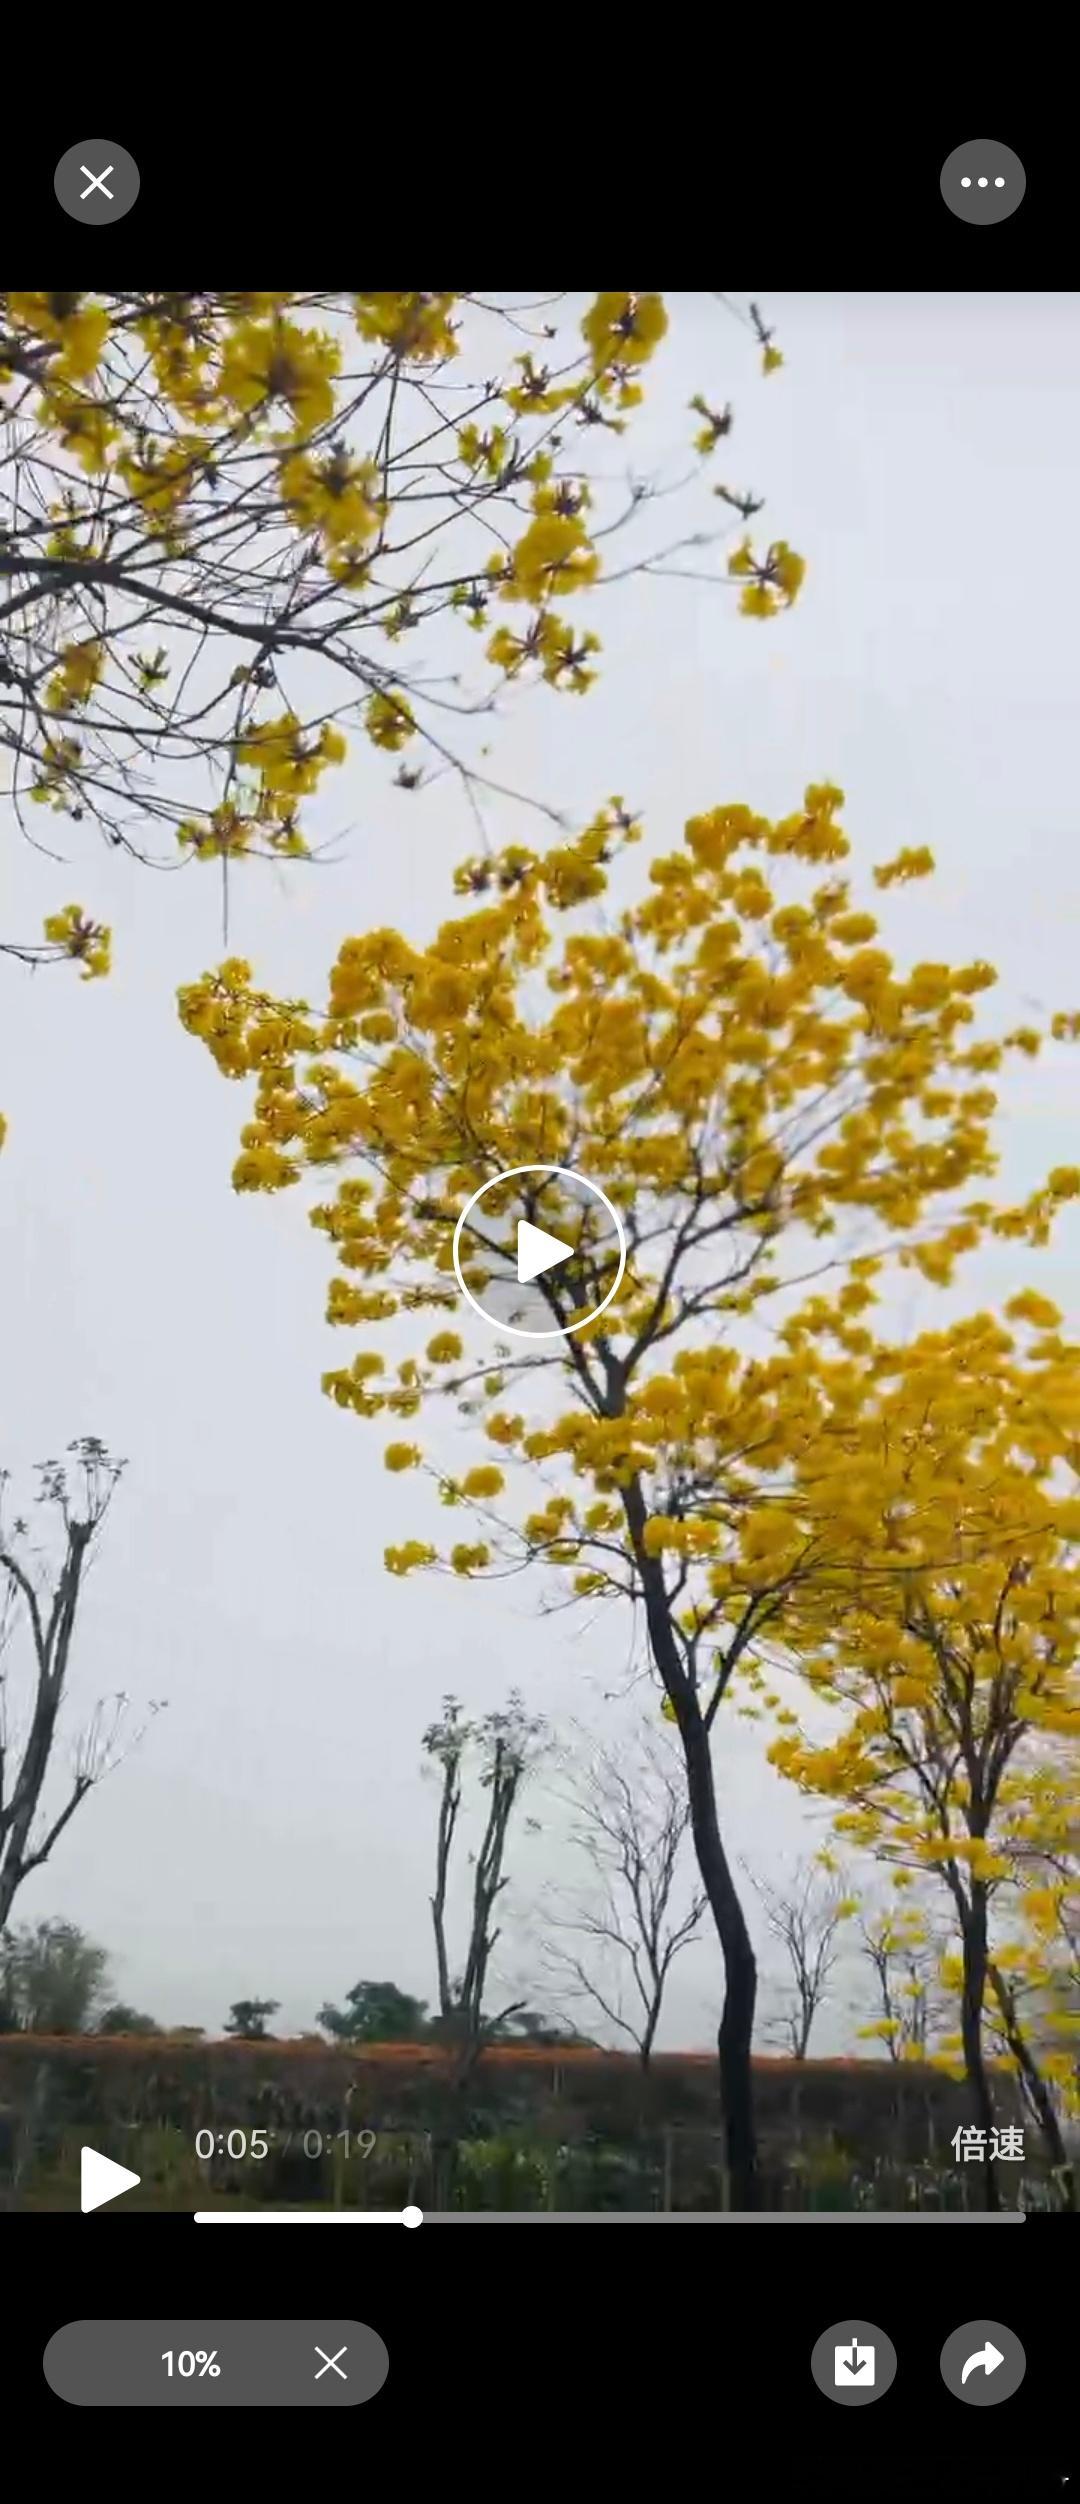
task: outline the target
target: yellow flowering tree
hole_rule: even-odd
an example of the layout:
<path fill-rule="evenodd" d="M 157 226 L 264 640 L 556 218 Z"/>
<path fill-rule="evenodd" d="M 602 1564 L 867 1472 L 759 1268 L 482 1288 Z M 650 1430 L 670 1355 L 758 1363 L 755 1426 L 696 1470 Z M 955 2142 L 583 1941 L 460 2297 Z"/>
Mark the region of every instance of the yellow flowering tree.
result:
<path fill-rule="evenodd" d="M 894 966 L 848 876 L 840 791 L 821 785 L 779 823 L 731 805 L 693 819 L 620 913 L 602 908 L 612 858 L 639 830 L 616 801 L 575 841 L 541 854 L 522 847 L 464 864 L 457 879 L 466 904 L 424 947 L 387 928 L 345 940 L 319 1007 L 273 999 L 235 959 L 181 993 L 180 1016 L 229 1077 L 254 1086 L 233 1180 L 239 1190 L 279 1190 L 313 1174 L 334 1186 L 311 1213 L 336 1256 L 327 1320 L 366 1339 L 323 1383 L 341 1409 L 390 1427 L 389 1468 L 428 1472 L 459 1533 L 444 1543 L 427 1519 L 385 1554 L 390 1572 L 445 1571 L 473 1580 L 531 1565 L 549 1569 L 585 1607 L 632 1607 L 683 1751 L 694 1846 L 726 1973 L 719 2059 L 733 2199 L 752 2206 L 758 2190 L 750 2063 L 757 1967 L 718 1812 L 711 1747 L 731 1711 L 779 1708 L 761 1656 L 789 1598 L 822 1561 L 790 1494 L 831 1399 L 820 1340 L 808 1325 L 748 1350 L 758 1320 L 781 1317 L 819 1271 L 852 1349 L 879 1270 L 899 1261 L 938 1281 L 987 1230 L 1039 1240 L 1073 1179 L 1059 1176 L 1021 1208 L 996 1210 L 984 1193 L 994 1164 L 991 1071 L 1026 1040 L 976 1032 L 976 1001 L 995 979 L 986 964 Z M 552 1351 L 484 1342 L 456 1292 L 451 1241 L 462 1205 L 493 1174 L 540 1161 L 578 1168 L 621 1211 L 629 1252 L 620 1288 L 600 1319 L 585 1321 L 561 1267 L 537 1283 L 563 1336 Z M 476 1433 L 476 1465 L 457 1476 L 426 1455 L 414 1421 L 448 1400 Z M 932 868 L 929 853 L 913 847 L 875 871 L 867 896 Z M 606 1252 L 593 1263 L 596 1291 L 610 1276 Z"/>
<path fill-rule="evenodd" d="M 631 484 L 603 450 L 630 425 L 669 316 L 660 295 L 619 292 L 500 305 L 457 293 L 340 293 L 0 292 L 0 793 L 27 834 L 42 810 L 91 825 L 134 858 L 216 863 L 227 929 L 228 864 L 246 856 L 305 857 L 315 846 L 309 811 L 355 736 L 381 752 L 402 788 L 456 776 L 475 817 L 498 789 L 485 756 L 493 707 L 509 682 L 536 678 L 560 693 L 583 694 L 595 677 L 601 638 L 578 622 L 582 594 L 630 569 L 661 570 L 668 550 L 652 519 L 655 481 Z M 783 540 L 704 557 L 749 615 L 769 615 L 798 595 L 804 563 Z M 41 941 L 0 943 L 0 952 L 37 964 L 70 955 L 92 976 L 108 971 L 110 935 L 77 905 L 49 915 Z M 675 545 L 702 549 L 760 511 L 760 499 L 722 486 Z M 688 487 L 730 432 L 731 412 L 696 396 Z M 767 374 L 781 359 L 755 307 L 752 321 Z"/>
<path fill-rule="evenodd" d="M 461 294 L 41 294 L 0 293 L 0 629 L 0 734 L 12 800 L 91 819 L 128 851 L 154 850 L 157 835 L 200 859 L 304 852 L 303 805 L 345 753 L 344 723 L 399 761 L 396 778 L 413 786 L 440 765 L 485 778 L 460 750 L 470 714 L 487 712 L 504 681 L 530 675 L 577 694 L 591 683 L 600 640 L 575 624 L 574 601 L 602 578 L 602 543 L 637 522 L 652 496 L 603 461 L 597 446 L 628 427 L 670 317 L 658 294 L 602 293 L 579 314 L 564 298 L 503 307 Z M 802 560 L 783 542 L 735 551 L 729 577 L 750 614 L 791 602 L 802 583 Z M 432 671 L 432 627 L 448 615 L 465 637 L 454 678 Z M 705 425 L 686 429 L 703 464 L 730 430 L 731 414 L 696 398 Z M 720 489 L 735 515 L 757 514 L 760 500 Z M 635 538 L 633 560 L 650 567 L 664 552 Z"/>
<path fill-rule="evenodd" d="M 1002 1318 L 982 1312 L 905 1345 L 875 1345 L 840 1312 L 803 1310 L 781 1332 L 793 1355 L 815 1343 L 820 1406 L 814 1433 L 793 1466 L 788 1502 L 801 1534 L 828 1563 L 787 1594 L 776 1628 L 816 1695 L 842 1712 L 827 1739 L 784 1730 L 771 1747 L 772 1761 L 806 1789 L 837 1801 L 836 1831 L 908 1873 L 932 1873 L 945 1888 L 959 1937 L 960 2048 L 976 2125 L 989 2133 L 995 2116 L 986 2056 L 987 2003 L 1030 2095 L 1045 2072 L 1022 2020 L 1018 1980 L 1032 1977 L 1031 1921 L 1045 1892 L 1023 1882 L 1027 1855 L 1052 1849 L 1080 1780 L 1080 1506 L 1073 1475 L 1080 1452 L 1080 1349 L 1062 1337 L 1059 1312 L 1030 1289 L 1011 1299 Z M 1052 2099 L 1045 2094 L 1040 2118 L 1056 2159 Z M 1050 1190 L 1075 1192 L 1080 1177 L 1061 1170 Z M 1012 1941 L 1017 1912 L 1030 1930 L 1026 1950 Z"/>

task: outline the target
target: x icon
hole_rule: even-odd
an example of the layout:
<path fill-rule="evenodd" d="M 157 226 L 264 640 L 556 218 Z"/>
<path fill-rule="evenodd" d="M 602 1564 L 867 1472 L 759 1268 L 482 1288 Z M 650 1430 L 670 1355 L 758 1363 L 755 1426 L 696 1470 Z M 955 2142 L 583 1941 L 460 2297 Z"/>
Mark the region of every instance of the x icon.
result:
<path fill-rule="evenodd" d="M 95 175 L 86 165 L 80 165 L 80 172 L 87 177 L 87 187 L 80 195 L 80 200 L 86 200 L 93 191 L 101 191 L 108 200 L 113 200 L 114 195 L 107 189 L 106 180 L 107 176 L 113 173 L 114 169 L 110 163 L 100 175 Z"/>
<path fill-rule="evenodd" d="M 343 2345 L 336 2353 L 334 2357 L 329 2357 L 321 2347 L 316 2344 L 316 2353 L 325 2360 L 316 2373 L 315 2380 L 323 2378 L 327 2371 L 332 2370 L 343 2380 L 347 2380 L 347 2375 L 338 2362 L 338 2358 L 347 2352 L 347 2346 Z"/>

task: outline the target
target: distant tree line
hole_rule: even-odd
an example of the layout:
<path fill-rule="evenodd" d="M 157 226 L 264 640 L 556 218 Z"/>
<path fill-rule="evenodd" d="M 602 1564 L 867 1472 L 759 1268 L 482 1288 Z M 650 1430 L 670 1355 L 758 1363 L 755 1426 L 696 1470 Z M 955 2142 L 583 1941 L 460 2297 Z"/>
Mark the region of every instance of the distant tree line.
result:
<path fill-rule="evenodd" d="M 154 2036 L 166 2031 L 158 2020 L 130 2004 L 110 1997 L 108 1953 L 68 1920 L 50 1919 L 0 1935 L 0 2034 Z M 350 2044 L 447 2040 L 445 2022 L 422 2000 L 390 1981 L 364 1980 L 346 1992 L 343 2006 L 326 2005 L 318 2011 L 317 2025 L 335 2041 Z M 587 2040 L 550 2023 L 537 2011 L 522 2007 L 491 2023 L 487 2040 L 549 2044 Z M 268 2020 L 279 2012 L 279 2001 L 251 1996 L 233 2001 L 222 2032 L 238 2040 L 273 2040 Z M 185 2027 L 167 2031 L 197 2038 L 204 2029 Z"/>

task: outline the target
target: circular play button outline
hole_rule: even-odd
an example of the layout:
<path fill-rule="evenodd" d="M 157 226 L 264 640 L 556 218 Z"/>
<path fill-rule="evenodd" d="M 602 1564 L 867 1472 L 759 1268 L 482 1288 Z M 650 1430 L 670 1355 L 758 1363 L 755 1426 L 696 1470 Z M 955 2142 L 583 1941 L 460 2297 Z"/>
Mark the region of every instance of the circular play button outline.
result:
<path fill-rule="evenodd" d="M 452 1248 L 452 1260 L 457 1283 L 466 1301 L 486 1325 L 508 1335 L 534 1340 L 569 1336 L 595 1322 L 617 1294 L 626 1268 L 627 1248 L 623 1224 L 615 1207 L 601 1187 L 579 1172 L 548 1161 L 538 1161 L 499 1171 L 487 1179 L 463 1206 L 455 1226 Z M 538 1331 L 494 1319 L 477 1300 L 465 1282 L 460 1263 L 460 1246 L 462 1231 L 471 1210 L 489 1191 L 512 1180 L 517 1176 L 532 1173 L 554 1174 L 589 1192 L 600 1201 L 614 1225 L 619 1245 L 619 1261 L 614 1281 L 600 1304 L 578 1321 Z"/>

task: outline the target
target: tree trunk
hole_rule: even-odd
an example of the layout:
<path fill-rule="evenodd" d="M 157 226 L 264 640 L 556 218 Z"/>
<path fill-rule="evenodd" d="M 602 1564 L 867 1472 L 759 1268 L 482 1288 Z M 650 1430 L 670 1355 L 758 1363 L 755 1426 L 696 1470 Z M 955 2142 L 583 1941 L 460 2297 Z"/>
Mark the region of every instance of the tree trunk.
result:
<path fill-rule="evenodd" d="M 988 1967 L 988 1976 L 1000 2009 L 1007 2043 L 1022 2078 L 1031 2107 L 1035 2113 L 1053 2168 L 1061 2183 L 1066 2206 L 1070 2211 L 1076 2208 L 1076 2180 L 1049 2087 L 1023 2032 L 1015 1997 L 1000 1970 L 991 1963 Z"/>
<path fill-rule="evenodd" d="M 433 2208 L 439 2212 L 453 2210 L 457 2163 L 457 2140 L 440 2132 L 431 2134 L 430 2143 L 432 2177 Z"/>
<path fill-rule="evenodd" d="M 983 2014 L 988 1971 L 987 1895 L 984 1883 L 973 1879 L 962 1923 L 963 1955 L 963 1980 L 961 2006 L 961 2027 L 965 2068 L 975 2126 L 986 2134 L 984 2187 L 986 2209 L 997 2210 L 1001 2205 L 995 2166 L 989 2154 L 996 2119 L 983 2045 Z"/>
<path fill-rule="evenodd" d="M 640 1481 L 634 1478 L 622 1498 L 643 1589 L 650 1644 L 655 1665 L 674 1711 L 686 1764 L 691 1830 L 698 1866 L 718 1937 L 725 1970 L 725 2002 L 717 2037 L 720 2086 L 730 2204 L 737 2210 L 752 2211 L 760 2205 L 760 2188 L 753 2106 L 751 2049 L 758 1970 L 751 1940 L 721 1837 L 709 1737 L 697 1691 L 685 1670 L 672 1629 L 669 1602 L 661 1562 L 645 1554 L 643 1536 L 647 1510 Z"/>
<path fill-rule="evenodd" d="M 731 2206 L 739 2210 L 754 2210 L 759 2204 L 759 2178 L 753 2108 L 751 2047 L 756 2000 L 757 1972 L 754 1951 L 720 1835 L 709 1738 L 694 1697 L 685 1721 L 680 1726 L 687 1766 L 693 1840 L 699 1868 L 721 1946 L 725 1970 L 725 2000 L 717 2041 Z"/>

